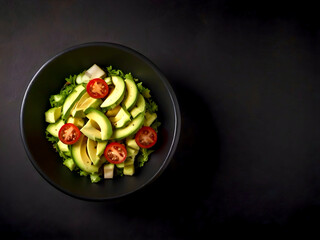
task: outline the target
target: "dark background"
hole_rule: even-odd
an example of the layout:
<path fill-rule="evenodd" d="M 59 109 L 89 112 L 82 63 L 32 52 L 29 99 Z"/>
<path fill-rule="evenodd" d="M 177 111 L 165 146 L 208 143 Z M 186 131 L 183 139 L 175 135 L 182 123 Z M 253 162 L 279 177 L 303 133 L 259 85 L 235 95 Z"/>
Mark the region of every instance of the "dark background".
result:
<path fill-rule="evenodd" d="M 161 0 L 133 1 L 9 1 L 0 0 L 0 148 L 1 152 L 0 195 L 0 232 L 13 238 L 36 239 L 183 239 L 208 238 L 221 234 L 253 235 L 259 239 L 264 236 L 274 236 L 313 232 L 320 225 L 320 117 L 319 44 L 320 28 L 317 6 L 307 1 L 296 2 L 277 1 L 167 1 Z M 23 94 L 28 83 L 42 64 L 57 53 L 71 46 L 92 41 L 106 41 L 126 45 L 142 53 L 160 68 L 174 88 L 180 104 L 182 119 L 182 125 L 180 142 L 173 160 L 163 175 L 149 187 L 126 198 L 104 202 L 89 202 L 72 198 L 60 192 L 47 183 L 32 166 L 25 153 L 19 132 L 19 113 Z"/>

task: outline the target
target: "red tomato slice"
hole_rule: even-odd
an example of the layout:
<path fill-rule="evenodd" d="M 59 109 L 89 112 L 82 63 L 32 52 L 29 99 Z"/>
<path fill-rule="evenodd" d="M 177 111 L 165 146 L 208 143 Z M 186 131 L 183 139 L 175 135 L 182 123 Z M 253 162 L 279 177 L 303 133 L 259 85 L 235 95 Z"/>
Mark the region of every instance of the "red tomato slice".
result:
<path fill-rule="evenodd" d="M 135 140 L 138 145 L 142 148 L 149 148 L 153 146 L 157 141 L 157 134 L 154 129 L 150 127 L 144 126 L 138 131 L 135 137 Z"/>
<path fill-rule="evenodd" d="M 117 142 L 114 142 L 107 145 L 104 152 L 104 155 L 108 162 L 115 164 L 121 163 L 121 162 L 125 161 L 125 160 L 127 156 L 127 152 L 125 146 Z"/>
<path fill-rule="evenodd" d="M 58 134 L 60 141 L 66 144 L 71 145 L 75 143 L 79 140 L 81 134 L 79 129 L 78 128 L 78 127 L 71 123 L 66 123 L 68 124 L 64 124 L 60 129 Z"/>
<path fill-rule="evenodd" d="M 108 85 L 104 80 L 99 78 L 95 78 L 95 79 L 90 80 L 87 85 L 86 89 L 89 95 L 93 98 L 102 98 L 106 97 L 109 91 L 109 89 Z"/>

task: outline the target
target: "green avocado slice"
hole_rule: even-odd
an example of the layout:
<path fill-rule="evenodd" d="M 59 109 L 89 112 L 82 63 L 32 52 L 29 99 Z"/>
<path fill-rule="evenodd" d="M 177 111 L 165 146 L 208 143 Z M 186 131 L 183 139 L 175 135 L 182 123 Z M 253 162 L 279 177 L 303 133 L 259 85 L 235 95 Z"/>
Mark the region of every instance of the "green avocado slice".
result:
<path fill-rule="evenodd" d="M 97 140 L 103 140 L 101 141 L 107 140 L 111 137 L 113 132 L 111 123 L 109 119 L 107 118 L 105 114 L 98 110 L 93 108 L 89 108 L 84 112 L 89 120 L 86 124 L 80 131 L 89 138 L 96 141 Z"/>
<path fill-rule="evenodd" d="M 139 93 L 138 89 L 134 80 L 130 79 L 125 79 L 126 89 L 126 96 L 124 99 L 122 104 L 124 105 L 128 112 L 129 111 L 135 106 L 135 105 L 137 101 Z"/>
<path fill-rule="evenodd" d="M 95 141 L 94 141 L 88 138 L 87 143 L 87 151 L 88 155 L 91 160 L 93 164 L 93 165 L 97 165 L 98 161 L 99 163 L 100 157 L 96 154 L 97 152 L 97 143 L 99 142 Z"/>
<path fill-rule="evenodd" d="M 144 112 L 142 112 L 135 118 L 125 127 L 123 128 L 115 129 L 111 138 L 112 139 L 116 140 L 120 140 L 125 138 L 136 133 L 142 126 L 144 122 Z"/>
<path fill-rule="evenodd" d="M 121 108 L 118 113 L 114 117 L 110 117 L 109 119 L 115 128 L 121 128 L 125 126 L 131 120 L 131 116 L 129 112 L 123 108 L 121 106 Z"/>
<path fill-rule="evenodd" d="M 89 173 L 94 173 L 99 171 L 99 166 L 92 165 L 91 163 L 92 163 L 89 157 L 86 149 L 87 147 L 87 137 L 81 134 L 80 138 L 75 144 L 71 145 L 71 154 L 74 161 L 77 166 L 82 170 Z"/>
<path fill-rule="evenodd" d="M 65 120 L 68 118 L 72 109 L 76 103 L 82 96 L 86 91 L 85 87 L 81 86 L 83 85 L 80 85 L 76 86 L 70 95 L 66 98 L 64 103 L 62 107 L 62 119 Z"/>
<path fill-rule="evenodd" d="M 101 108 L 105 108 L 107 110 L 112 109 L 118 105 L 123 100 L 125 93 L 125 83 L 121 77 L 116 76 L 112 76 L 112 81 L 115 86 L 114 90 L 111 92 L 105 100 L 100 106 Z"/>
<path fill-rule="evenodd" d="M 134 119 L 138 114 L 139 114 L 143 112 L 145 112 L 146 107 L 146 103 L 144 97 L 140 94 L 139 93 L 138 98 L 136 104 L 136 106 L 132 109 L 130 113 Z"/>

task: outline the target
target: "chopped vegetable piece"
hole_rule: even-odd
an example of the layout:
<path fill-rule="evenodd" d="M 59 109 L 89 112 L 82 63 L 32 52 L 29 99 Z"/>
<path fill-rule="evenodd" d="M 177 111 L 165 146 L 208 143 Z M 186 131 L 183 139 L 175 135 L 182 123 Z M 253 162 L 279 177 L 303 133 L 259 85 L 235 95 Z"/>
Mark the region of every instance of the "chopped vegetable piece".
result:
<path fill-rule="evenodd" d="M 118 164 L 124 161 L 126 161 L 125 160 L 127 156 L 127 151 L 125 147 L 121 144 L 117 142 L 113 142 L 113 143 L 108 144 L 104 152 L 104 155 L 108 162 L 115 164 Z"/>
<path fill-rule="evenodd" d="M 67 123 L 62 126 L 59 131 L 59 137 L 60 141 L 64 143 L 64 144 L 71 145 L 75 143 L 79 140 L 81 134 L 79 129 L 78 128 L 78 127 L 71 123 Z"/>
<path fill-rule="evenodd" d="M 104 80 L 99 78 L 95 78 L 95 79 L 90 80 L 87 85 L 86 89 L 89 95 L 93 98 L 99 99 L 102 98 L 106 97 L 109 91 L 109 89 L 108 85 Z"/>
<path fill-rule="evenodd" d="M 142 148 L 149 148 L 153 146 L 154 146 L 157 141 L 157 134 L 154 129 L 150 127 L 144 126 L 137 132 L 135 139 L 136 143 Z"/>

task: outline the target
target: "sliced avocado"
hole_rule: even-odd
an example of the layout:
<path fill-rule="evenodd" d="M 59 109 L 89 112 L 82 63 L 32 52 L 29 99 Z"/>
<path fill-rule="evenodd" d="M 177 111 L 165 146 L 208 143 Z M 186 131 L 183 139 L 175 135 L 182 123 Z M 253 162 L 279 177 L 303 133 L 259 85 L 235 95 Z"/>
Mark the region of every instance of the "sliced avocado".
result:
<path fill-rule="evenodd" d="M 45 113 L 45 121 L 49 123 L 54 123 L 60 118 L 61 114 L 61 108 L 63 107 L 54 107 L 52 108 L 51 108 L 47 111 Z"/>
<path fill-rule="evenodd" d="M 116 140 L 120 140 L 125 138 L 136 133 L 142 126 L 144 121 L 144 113 L 140 113 L 139 115 L 130 122 L 129 123 L 126 127 L 118 129 L 115 129 L 111 138 L 112 139 Z"/>
<path fill-rule="evenodd" d="M 103 78 L 107 75 L 106 74 L 98 65 L 95 64 L 89 68 L 85 73 L 85 75 L 89 77 L 90 80 L 96 78 Z"/>
<path fill-rule="evenodd" d="M 152 114 L 148 112 L 146 112 L 145 115 L 144 126 L 151 126 L 151 125 L 157 117 L 157 114 L 156 113 L 152 113 Z"/>
<path fill-rule="evenodd" d="M 85 87 L 81 86 L 83 85 L 79 85 L 77 86 L 76 86 L 70 95 L 66 98 L 64 103 L 62 107 L 62 119 L 66 120 L 68 118 L 73 107 L 76 103 L 86 91 Z"/>
<path fill-rule="evenodd" d="M 107 117 L 112 117 L 116 116 L 119 111 L 120 111 L 121 107 L 122 106 L 118 105 L 116 107 L 107 111 L 106 114 Z"/>
<path fill-rule="evenodd" d="M 96 109 L 92 108 L 89 108 L 84 112 L 89 120 L 85 126 L 81 129 L 81 132 L 91 139 L 94 140 L 107 140 L 111 137 L 113 132 L 111 123 L 110 122 L 108 118 L 100 111 Z M 99 131 L 100 135 L 96 133 Z"/>
<path fill-rule="evenodd" d="M 83 111 L 85 111 L 89 108 L 97 108 L 101 105 L 102 101 L 101 99 L 96 99 L 91 97 L 89 98 L 83 103 L 81 107 L 83 108 Z"/>
<path fill-rule="evenodd" d="M 96 141 L 97 140 L 101 139 L 101 132 L 99 128 L 99 126 L 94 120 L 90 119 L 87 122 L 80 130 L 83 134 L 92 140 Z"/>
<path fill-rule="evenodd" d="M 132 117 L 134 118 L 139 114 L 145 111 L 146 107 L 146 105 L 144 97 L 140 94 L 139 93 L 138 98 L 136 104 L 136 106 L 132 109 L 130 113 L 131 113 Z"/>
<path fill-rule="evenodd" d="M 75 144 L 71 145 L 71 154 L 74 161 L 77 166 L 82 170 L 88 173 L 94 173 L 99 171 L 99 166 L 92 165 L 92 163 L 87 153 L 87 137 L 81 134 L 80 138 Z"/>
<path fill-rule="evenodd" d="M 97 151 L 97 143 L 99 142 L 95 141 L 94 141 L 90 139 L 88 139 L 87 142 L 87 148 L 88 156 L 89 156 L 91 160 L 94 165 L 97 165 L 98 161 L 99 163 L 100 157 L 96 155 Z"/>
<path fill-rule="evenodd" d="M 126 96 L 123 101 L 123 104 L 128 111 L 130 111 L 135 105 L 137 101 L 139 92 L 135 82 L 131 79 L 125 79 L 126 89 Z"/>
<path fill-rule="evenodd" d="M 65 124 L 63 120 L 61 119 L 55 123 L 52 123 L 47 126 L 46 130 L 53 136 L 58 138 L 58 134 L 61 127 Z"/>
<path fill-rule="evenodd" d="M 67 121 L 67 123 L 71 123 L 75 125 L 79 128 L 82 128 L 84 125 L 84 119 L 82 118 L 75 118 L 71 116 L 70 116 Z"/>
<path fill-rule="evenodd" d="M 138 150 L 128 147 L 127 150 L 127 157 L 125 161 L 124 162 L 124 166 L 123 173 L 124 175 L 128 175 L 132 176 L 133 175 L 135 171 L 134 164 L 135 157 L 138 153 Z"/>
<path fill-rule="evenodd" d="M 129 112 L 123 108 L 121 107 L 120 111 L 118 112 L 116 116 L 112 117 L 109 118 L 109 119 L 115 128 L 121 128 L 125 126 L 131 120 L 131 116 Z"/>
<path fill-rule="evenodd" d="M 112 76 L 112 81 L 115 86 L 114 90 L 109 94 L 105 100 L 100 106 L 102 108 L 108 109 L 106 110 L 112 109 L 118 105 L 123 100 L 125 93 L 125 83 L 121 77 L 116 76 Z"/>
<path fill-rule="evenodd" d="M 110 164 L 105 164 L 103 168 L 104 176 L 105 179 L 112 179 L 114 175 L 114 164 L 108 163 Z"/>
<path fill-rule="evenodd" d="M 97 144 L 97 150 L 96 155 L 100 157 L 104 152 L 105 149 L 107 145 L 108 141 L 98 141 Z"/>
<path fill-rule="evenodd" d="M 90 97 L 90 95 L 86 92 L 80 99 L 75 106 L 71 112 L 72 116 L 75 117 L 80 118 L 84 118 L 85 116 L 84 111 L 89 108 L 91 107 L 93 108 L 97 108 L 102 102 L 102 100 L 101 99 L 97 99 Z"/>
<path fill-rule="evenodd" d="M 82 110 L 80 111 L 78 110 L 85 100 L 89 98 L 90 96 L 86 91 L 81 97 L 74 105 L 71 111 L 70 110 L 70 114 L 74 117 L 80 118 L 84 118 L 85 116 Z"/>

